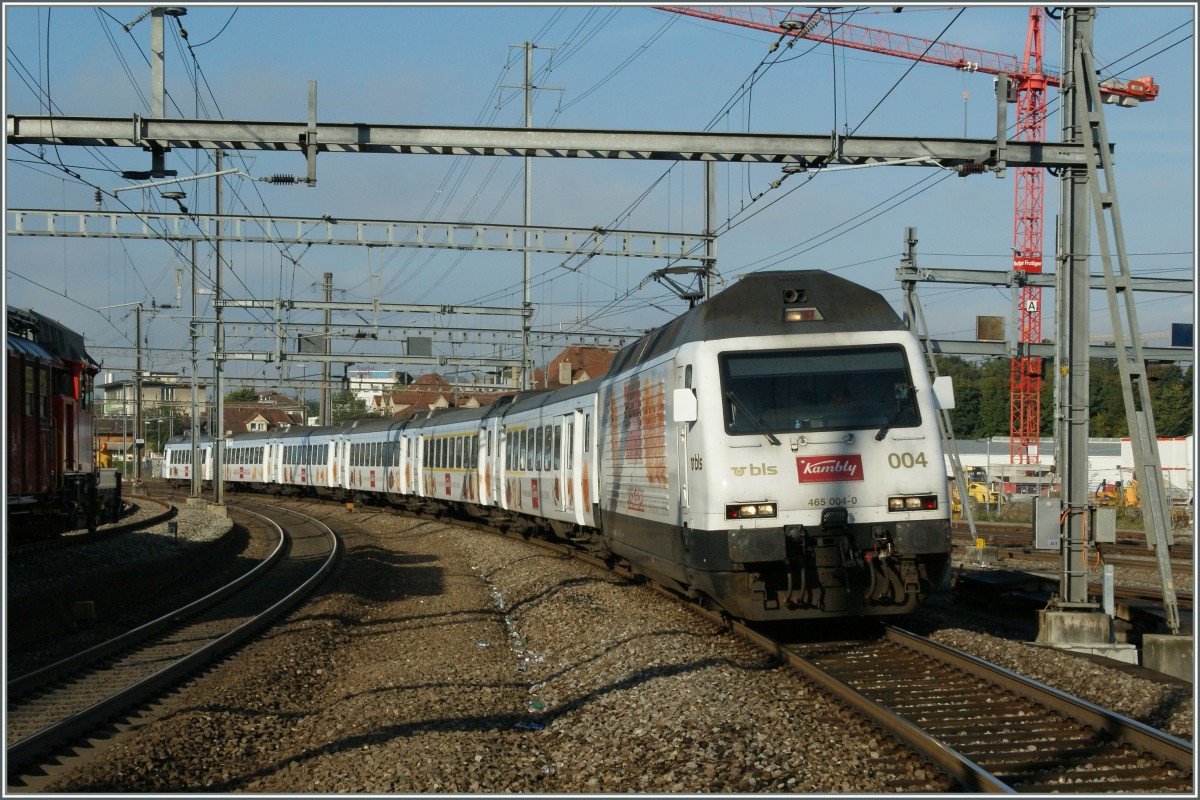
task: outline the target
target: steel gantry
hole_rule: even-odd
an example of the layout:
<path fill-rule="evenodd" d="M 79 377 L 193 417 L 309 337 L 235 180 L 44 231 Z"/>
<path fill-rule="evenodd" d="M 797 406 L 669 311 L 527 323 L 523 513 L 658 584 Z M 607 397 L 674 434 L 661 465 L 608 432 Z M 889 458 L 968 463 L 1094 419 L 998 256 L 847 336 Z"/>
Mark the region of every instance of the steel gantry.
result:
<path fill-rule="evenodd" d="M 316 122 L 315 91 L 310 85 L 309 120 L 300 123 L 181 120 L 150 118 L 7 116 L 7 143 L 70 146 L 134 147 L 162 154 L 173 148 L 299 152 L 306 156 L 309 185 L 316 182 L 316 156 L 322 152 L 590 158 L 778 164 L 794 171 L 837 165 L 879 164 L 953 169 L 965 175 L 986 171 L 1002 174 L 1007 167 L 1063 168 L 1072 186 L 1064 217 L 1073 238 L 1063 257 L 1071 261 L 1066 277 L 1060 273 L 1059 293 L 1085 299 L 1065 307 L 1057 322 L 1064 335 L 1056 337 L 1058 345 L 1070 339 L 1070 352 L 1059 351 L 1059 368 L 1064 377 L 1059 406 L 1069 407 L 1067 433 L 1070 443 L 1063 448 L 1064 482 L 1064 602 L 1081 605 L 1087 590 L 1076 561 L 1084 545 L 1082 513 L 1087 504 L 1086 457 L 1087 411 L 1088 309 L 1085 296 L 1091 282 L 1086 270 L 1088 201 L 1095 200 L 1098 219 L 1115 210 L 1115 190 L 1111 182 L 1111 153 L 1099 108 L 1103 96 L 1086 57 L 1071 60 L 1076 90 L 1086 84 L 1086 109 L 1064 116 L 1088 132 L 1059 143 L 1008 140 L 1004 97 L 997 97 L 997 126 L 995 139 L 860 137 L 837 134 L 807 135 L 404 126 Z M 1139 475 L 1147 475 L 1158 459 L 1151 408 L 1145 403 L 1129 412 L 1146 447 L 1135 448 Z M 1069 20 L 1079 14 L 1078 36 L 1071 41 L 1075 52 L 1090 52 L 1092 9 L 1067 9 Z M 1122 273 L 1109 295 L 1128 294 L 1128 275 Z M 1105 188 L 1088 191 L 1102 169 L 1109 182 Z M 1121 245 L 1119 218 L 1112 212 L 1112 229 Z M 1140 371 L 1131 366 L 1126 372 L 1144 385 Z M 1126 403 L 1133 406 L 1138 400 L 1126 391 Z M 1160 567 L 1166 550 L 1160 549 Z M 215 360 L 221 360 L 219 343 Z"/>
<path fill-rule="evenodd" d="M 762 6 L 729 6 L 695 7 L 667 6 L 660 10 L 756 29 L 794 39 L 800 39 L 996 76 L 999 94 L 1016 104 L 1015 140 L 1041 143 L 1044 139 L 1047 88 L 1062 86 L 1062 76 L 1043 70 L 1045 12 L 1040 6 L 1030 7 L 1023 57 L 856 25 L 821 10 L 811 14 Z M 1027 347 L 1013 353 L 1010 362 L 1010 464 L 1037 464 L 1039 459 L 1037 447 L 1041 424 L 1041 386 L 1040 361 L 1028 355 L 1028 346 L 1042 342 L 1042 286 L 1029 280 L 1015 285 L 1018 296 L 1016 317 L 1019 341 Z M 1044 170 L 1023 164 L 1015 169 L 1012 265 L 1014 270 L 1038 275 L 1043 271 Z M 1130 81 L 1108 80 L 1096 87 L 1102 102 L 1131 107 L 1156 98 L 1160 90 L 1150 75 Z"/>

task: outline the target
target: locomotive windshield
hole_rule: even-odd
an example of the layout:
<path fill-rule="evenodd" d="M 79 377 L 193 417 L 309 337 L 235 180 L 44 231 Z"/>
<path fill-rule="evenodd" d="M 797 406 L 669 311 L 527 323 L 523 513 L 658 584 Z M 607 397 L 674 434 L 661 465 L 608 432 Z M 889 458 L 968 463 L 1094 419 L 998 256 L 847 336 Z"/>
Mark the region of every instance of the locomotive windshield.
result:
<path fill-rule="evenodd" d="M 893 429 L 918 426 L 921 422 L 904 349 L 898 345 L 776 351 L 730 352 L 719 356 L 726 431 L 732 434 L 760 434 L 771 432 L 835 430 L 889 427 Z"/>

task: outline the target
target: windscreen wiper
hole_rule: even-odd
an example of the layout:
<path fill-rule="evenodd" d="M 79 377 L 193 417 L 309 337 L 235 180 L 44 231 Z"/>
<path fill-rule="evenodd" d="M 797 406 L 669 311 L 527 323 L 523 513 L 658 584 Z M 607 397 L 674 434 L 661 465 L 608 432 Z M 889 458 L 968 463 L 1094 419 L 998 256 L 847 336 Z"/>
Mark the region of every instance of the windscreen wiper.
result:
<path fill-rule="evenodd" d="M 771 433 L 765 429 L 765 427 L 749 408 L 731 391 L 726 393 L 726 397 L 742 411 L 753 424 L 756 430 L 761 433 L 774 445 L 781 445 L 780 440 Z"/>
<path fill-rule="evenodd" d="M 900 398 L 896 407 L 889 418 L 875 436 L 876 441 L 882 441 L 887 434 L 890 428 L 896 421 L 901 413 L 909 404 L 915 396 L 917 392 L 917 388 L 910 384 L 905 391 L 904 395 Z"/>

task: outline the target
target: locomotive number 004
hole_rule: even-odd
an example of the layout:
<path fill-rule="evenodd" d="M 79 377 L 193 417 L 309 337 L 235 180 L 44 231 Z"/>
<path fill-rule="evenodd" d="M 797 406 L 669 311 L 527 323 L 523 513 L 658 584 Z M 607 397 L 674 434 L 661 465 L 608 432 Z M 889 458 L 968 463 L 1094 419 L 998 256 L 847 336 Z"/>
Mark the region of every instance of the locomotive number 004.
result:
<path fill-rule="evenodd" d="M 926 456 L 924 452 L 912 453 L 905 452 L 903 453 L 889 453 L 887 458 L 889 466 L 894 469 L 910 469 L 918 466 L 923 467 L 928 466 Z"/>
<path fill-rule="evenodd" d="M 808 501 L 808 505 L 814 507 L 826 507 L 849 506 L 857 505 L 858 499 L 855 495 L 847 497 L 812 498 Z"/>

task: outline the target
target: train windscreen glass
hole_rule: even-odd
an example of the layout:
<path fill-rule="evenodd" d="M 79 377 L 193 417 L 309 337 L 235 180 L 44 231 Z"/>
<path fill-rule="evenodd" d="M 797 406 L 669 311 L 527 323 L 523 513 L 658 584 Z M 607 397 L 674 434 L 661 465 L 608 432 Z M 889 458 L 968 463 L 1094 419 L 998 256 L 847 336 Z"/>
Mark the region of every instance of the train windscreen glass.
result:
<path fill-rule="evenodd" d="M 749 435 L 772 432 L 862 429 L 886 427 L 893 429 L 918 426 L 920 419 L 905 352 L 899 345 L 775 351 L 731 352 L 719 356 L 725 424 L 728 434 Z"/>

